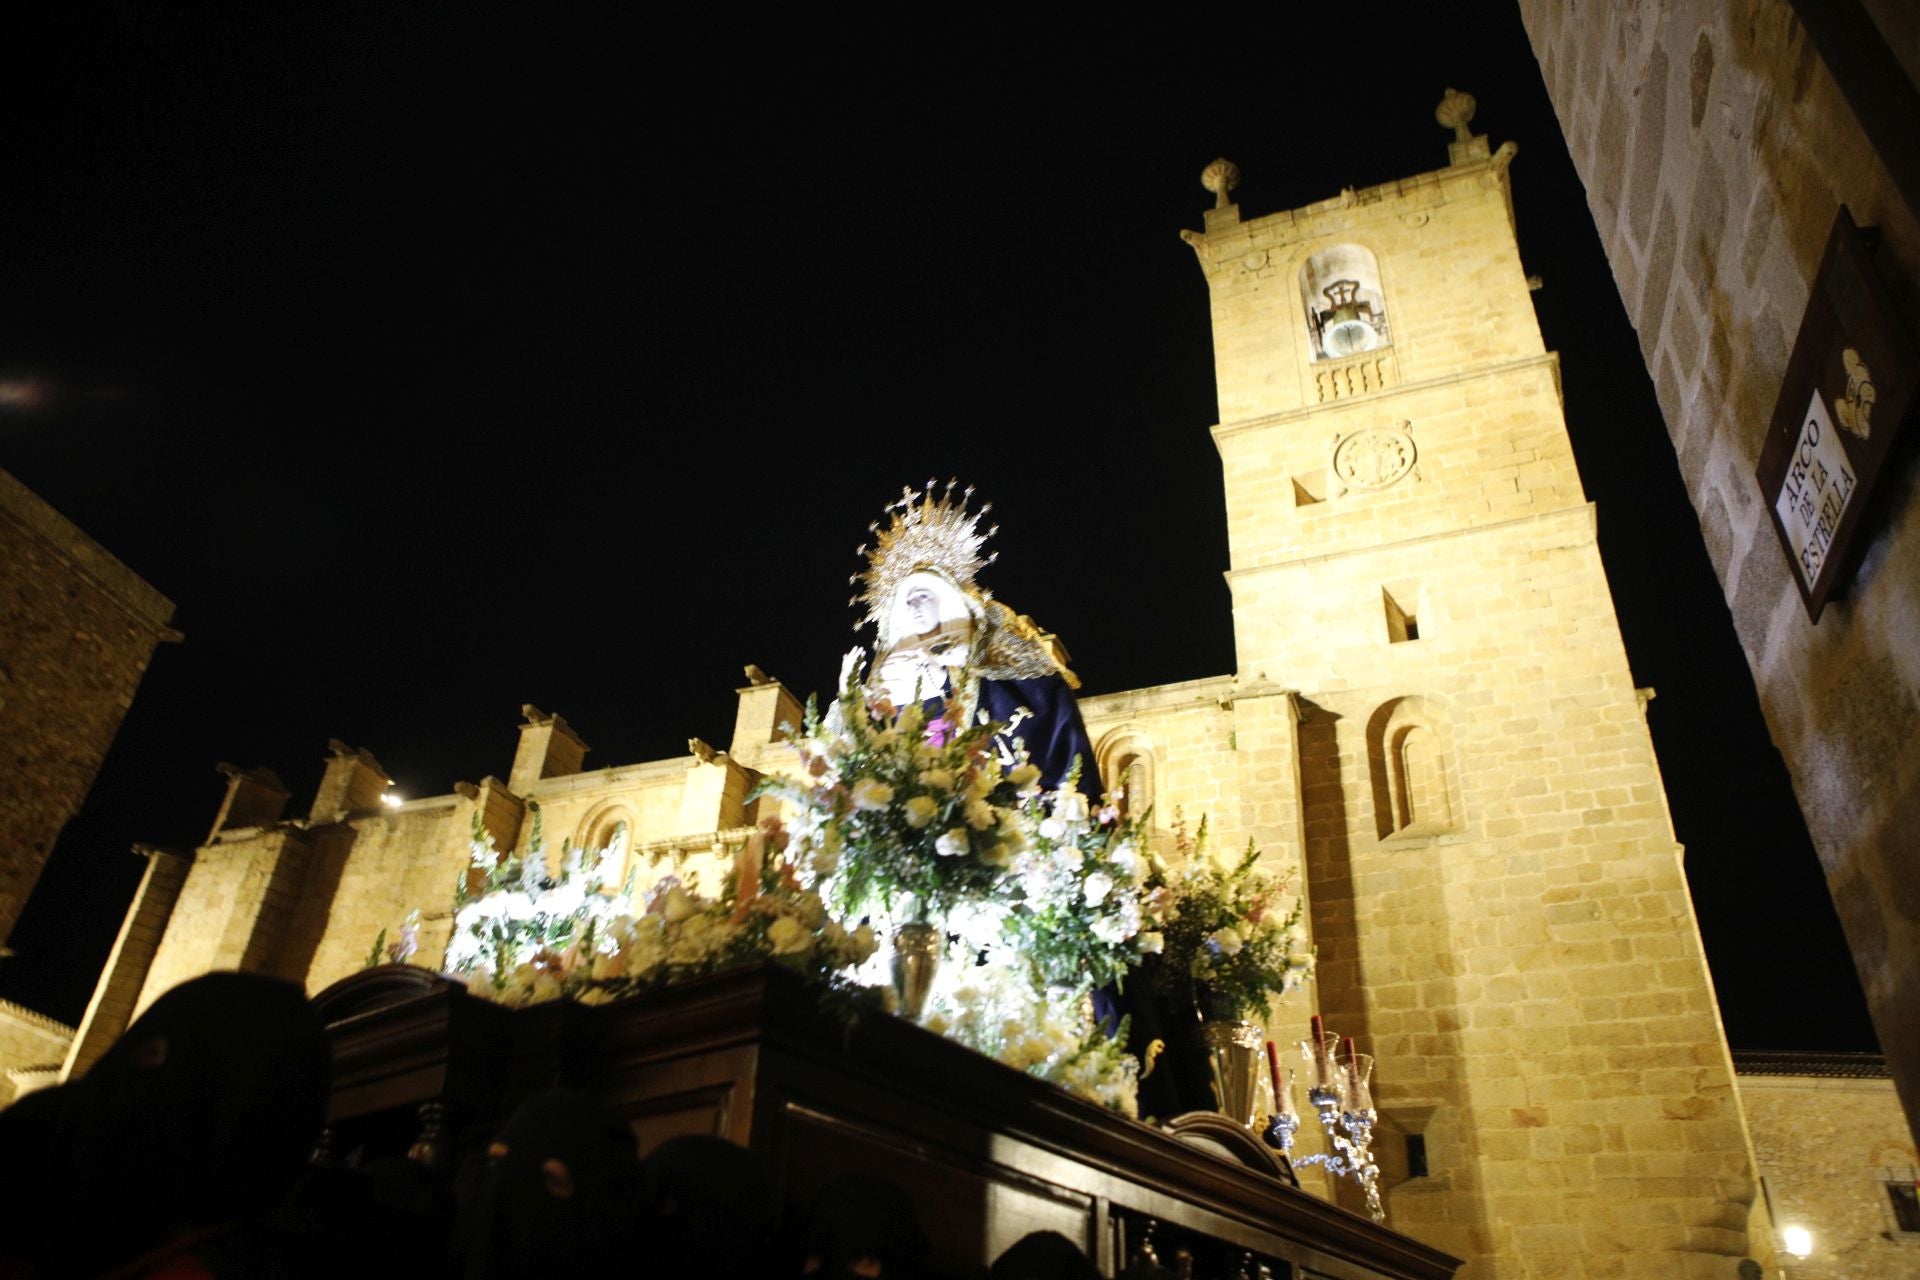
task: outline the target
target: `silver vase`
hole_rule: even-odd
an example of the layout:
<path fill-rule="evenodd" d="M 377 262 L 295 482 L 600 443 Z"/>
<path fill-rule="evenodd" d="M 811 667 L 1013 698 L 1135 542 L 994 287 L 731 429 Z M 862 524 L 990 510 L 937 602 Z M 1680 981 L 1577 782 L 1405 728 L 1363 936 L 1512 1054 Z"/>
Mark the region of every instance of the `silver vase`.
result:
<path fill-rule="evenodd" d="M 901 925 L 894 934 L 891 967 L 892 984 L 899 999 L 899 1011 L 917 1022 L 924 1012 L 940 962 L 945 939 L 942 931 L 926 921 Z"/>
<path fill-rule="evenodd" d="M 1209 1019 L 1202 1022 L 1201 1032 L 1208 1051 L 1213 1090 L 1218 1110 L 1236 1122 L 1250 1128 L 1255 1124 L 1259 1101 L 1258 1084 L 1264 1067 L 1264 1032 L 1257 1024 L 1236 1020 Z"/>

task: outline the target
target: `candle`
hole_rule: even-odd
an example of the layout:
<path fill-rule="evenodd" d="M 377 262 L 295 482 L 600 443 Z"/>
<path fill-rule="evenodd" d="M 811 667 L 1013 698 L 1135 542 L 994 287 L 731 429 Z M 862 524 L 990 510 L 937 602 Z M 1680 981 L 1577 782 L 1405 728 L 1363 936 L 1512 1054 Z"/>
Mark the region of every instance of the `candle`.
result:
<path fill-rule="evenodd" d="M 1283 1115 L 1292 1113 L 1291 1098 L 1283 1088 L 1279 1052 L 1275 1042 L 1269 1039 L 1266 1043 L 1266 1050 L 1273 1094 L 1275 1112 Z"/>

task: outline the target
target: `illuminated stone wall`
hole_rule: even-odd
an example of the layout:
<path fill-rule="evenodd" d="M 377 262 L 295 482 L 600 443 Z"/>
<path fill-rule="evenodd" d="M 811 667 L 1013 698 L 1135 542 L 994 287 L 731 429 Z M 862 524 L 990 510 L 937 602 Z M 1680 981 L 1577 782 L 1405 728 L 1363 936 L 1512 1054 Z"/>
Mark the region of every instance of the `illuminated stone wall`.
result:
<path fill-rule="evenodd" d="M 739 844 L 760 811 L 745 798 L 764 771 L 787 767 L 777 726 L 799 719 L 798 703 L 778 683 L 769 682 L 743 689 L 732 749 L 721 753 L 700 742 L 688 757 L 588 771 L 581 768 L 587 749 L 562 719 L 529 707 L 509 774 L 525 794 L 492 776 L 448 794 L 386 804 L 388 780 L 372 753 L 335 742 L 306 817 L 282 818 L 287 793 L 270 773 L 226 768 L 230 787 L 208 840 L 188 856 L 156 853 L 66 1060 L 66 1074 L 80 1074 L 152 1000 L 180 982 L 215 969 L 239 969 L 283 976 L 316 992 L 364 967 L 383 929 L 393 941 L 412 909 L 422 913 L 416 963 L 437 967 L 449 941 L 455 884 L 470 863 L 476 817 L 500 850 L 528 854 L 538 827 L 551 866 L 557 867 L 564 846 L 619 849 L 622 861 L 607 872 L 616 884 L 637 868 L 642 883 L 672 870 L 712 892 L 728 848 Z"/>
<path fill-rule="evenodd" d="M 0 1001 L 0 1106 L 4 1106 L 16 1097 L 16 1082 L 8 1076 L 10 1071 L 56 1066 L 65 1058 L 74 1030 L 12 1002 Z"/>
<path fill-rule="evenodd" d="M 1776 1258 L 1789 1280 L 1908 1280 L 1920 1272 L 1920 1233 L 1901 1237 L 1886 1189 L 1886 1178 L 1920 1179 L 1914 1146 L 1891 1080 L 1743 1074 L 1739 1082 L 1757 1161 L 1778 1228 L 1801 1227 L 1811 1235 L 1813 1251 L 1801 1260 L 1780 1252 Z"/>
<path fill-rule="evenodd" d="M 1464 1276 L 1727 1276 L 1743 1255 L 1754 1184 L 1731 1071 L 1639 696 L 1633 686 L 1564 425 L 1554 358 L 1544 350 L 1513 239 L 1506 153 L 1459 135 L 1447 169 L 1248 222 L 1232 204 L 1213 210 L 1192 241 L 1211 289 L 1222 420 L 1214 432 L 1226 479 L 1239 682 L 1210 694 L 1223 709 L 1214 788 L 1277 853 L 1302 853 L 1309 873 L 1321 1011 L 1379 1059 L 1379 1099 L 1393 1132 L 1383 1137 L 1392 1224 L 1470 1260 Z M 1346 244 L 1376 264 L 1385 320 L 1372 348 L 1319 359 L 1315 329 L 1299 283 L 1310 258 Z M 1404 1180 L 1404 1133 L 1424 1135 L 1429 1176 Z"/>
<path fill-rule="evenodd" d="M 1878 264 L 1911 334 L 1920 329 L 1920 220 L 1905 202 L 1787 0 L 1688 1 L 1660 6 L 1573 5 L 1524 0 L 1520 8 L 1646 362 L 1774 741 L 1784 755 L 1858 969 L 1881 1043 L 1911 1117 L 1920 1110 L 1920 883 L 1920 541 L 1910 465 L 1888 471 L 1886 501 L 1853 586 L 1812 625 L 1801 604 L 1754 478 L 1758 456 L 1836 209 L 1845 203 L 1859 225 L 1879 228 Z M 1920 60 L 1913 5 L 1868 4 L 1911 79 Z"/>
<path fill-rule="evenodd" d="M 0 471 L 0 741 L 6 744 L 6 768 L 0 771 L 0 943 L 7 939 L 62 828 L 79 809 L 172 614 L 172 604 L 4 471 Z"/>

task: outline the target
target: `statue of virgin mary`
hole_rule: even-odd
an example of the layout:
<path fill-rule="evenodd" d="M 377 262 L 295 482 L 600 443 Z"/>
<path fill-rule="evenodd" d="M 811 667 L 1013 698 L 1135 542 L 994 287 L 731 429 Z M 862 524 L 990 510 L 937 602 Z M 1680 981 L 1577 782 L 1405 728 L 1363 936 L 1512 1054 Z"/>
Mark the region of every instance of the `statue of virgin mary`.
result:
<path fill-rule="evenodd" d="M 1059 789 L 1079 762 L 1078 791 L 1093 800 L 1102 792 L 1092 748 L 1073 694 L 1079 685 L 1058 642 L 977 585 L 977 573 L 998 554 L 980 555 L 997 526 L 980 532 L 978 524 L 991 505 L 970 512 L 971 487 L 956 495 L 953 480 L 940 490 L 930 481 L 923 491 L 908 490 L 888 508 L 889 524 L 869 526 L 875 542 L 860 549 L 868 568 L 852 580 L 863 588 L 852 602 L 867 609 L 859 625 L 874 624 L 877 634 L 873 682 L 884 687 L 897 707 L 920 701 L 930 716 L 954 724 L 993 721 L 1007 726 L 1001 740 L 1004 751 L 1023 754 L 1040 770 L 1043 786 Z"/>

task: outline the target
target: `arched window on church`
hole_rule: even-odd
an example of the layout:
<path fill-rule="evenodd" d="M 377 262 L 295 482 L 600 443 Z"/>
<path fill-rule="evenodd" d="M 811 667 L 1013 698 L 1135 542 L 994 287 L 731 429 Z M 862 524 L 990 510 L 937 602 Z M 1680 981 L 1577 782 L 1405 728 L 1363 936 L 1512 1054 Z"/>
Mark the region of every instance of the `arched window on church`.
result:
<path fill-rule="evenodd" d="M 1108 736 L 1096 750 L 1103 784 L 1107 793 L 1116 798 L 1122 816 L 1138 819 L 1153 809 L 1155 798 L 1155 762 L 1152 745 L 1137 733 L 1123 731 Z"/>
<path fill-rule="evenodd" d="M 1459 808 L 1444 718 L 1433 701 L 1416 695 L 1388 700 L 1369 719 L 1367 741 L 1378 838 L 1439 836 L 1458 829 Z"/>
<path fill-rule="evenodd" d="M 1391 344 L 1390 331 L 1378 264 L 1370 250 L 1356 244 L 1340 244 L 1318 251 L 1308 258 L 1300 270 L 1299 282 L 1313 360 L 1344 360 Z"/>
<path fill-rule="evenodd" d="M 602 855 L 599 865 L 601 879 L 608 885 L 617 886 L 625 881 L 632 849 L 633 834 L 632 815 L 623 804 L 601 804 L 589 811 L 576 828 L 576 846 L 588 852 L 599 851 Z"/>

